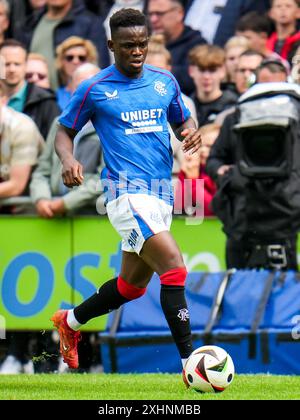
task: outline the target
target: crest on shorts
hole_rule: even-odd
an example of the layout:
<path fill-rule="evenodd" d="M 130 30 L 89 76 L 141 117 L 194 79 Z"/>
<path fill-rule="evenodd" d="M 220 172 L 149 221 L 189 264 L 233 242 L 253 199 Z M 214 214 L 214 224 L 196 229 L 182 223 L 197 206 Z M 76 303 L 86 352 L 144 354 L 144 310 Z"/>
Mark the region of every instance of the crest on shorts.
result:
<path fill-rule="evenodd" d="M 167 94 L 167 90 L 165 88 L 166 85 L 163 82 L 159 81 L 155 81 L 154 85 L 154 89 L 158 92 L 160 96 L 165 96 Z"/>

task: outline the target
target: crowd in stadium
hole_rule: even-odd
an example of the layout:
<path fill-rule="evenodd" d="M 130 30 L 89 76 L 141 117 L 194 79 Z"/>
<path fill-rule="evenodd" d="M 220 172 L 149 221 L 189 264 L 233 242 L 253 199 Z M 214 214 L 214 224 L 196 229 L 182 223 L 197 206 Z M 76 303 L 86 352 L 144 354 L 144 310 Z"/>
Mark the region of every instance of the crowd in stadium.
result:
<path fill-rule="evenodd" d="M 211 203 L 218 189 L 220 178 L 226 175 L 234 163 L 224 157 L 224 137 L 232 121 L 240 97 L 254 84 L 274 82 L 299 83 L 298 67 L 300 62 L 300 32 L 297 27 L 300 16 L 300 0 L 80 0 L 0 0 L 1 137 L 0 142 L 0 214 L 35 214 L 46 219 L 77 214 L 97 215 L 96 204 L 103 191 L 98 176 L 104 166 L 101 149 L 94 127 L 89 122 L 74 140 L 74 154 L 84 167 L 84 184 L 69 190 L 63 183 L 61 177 L 61 164 L 54 150 L 54 143 L 58 117 L 67 104 L 78 85 L 112 63 L 113 58 L 106 45 L 110 36 L 108 22 L 114 12 L 124 7 L 132 7 L 142 11 L 148 16 L 151 32 L 146 63 L 171 71 L 179 82 L 185 102 L 202 132 L 203 145 L 199 154 L 184 154 L 181 145 L 170 128 L 174 159 L 173 180 L 175 199 L 174 209 L 176 214 L 185 213 L 192 216 L 197 206 L 196 180 L 201 179 L 204 183 L 204 216 L 215 216 Z M 7 357 L 0 368 L 0 373 L 6 373 L 10 368 L 7 358 L 18 372 L 32 372 L 33 367 L 24 356 L 23 346 L 28 340 L 19 336 L 18 341 L 11 340 L 12 348 L 7 350 Z M 243 266 L 244 261 L 233 257 L 240 243 L 233 239 L 227 243 L 227 266 Z M 193 206 L 186 208 L 183 201 L 184 191 L 188 184 Z M 186 178 L 192 181 L 184 184 Z M 294 262 L 289 266 L 295 268 Z"/>

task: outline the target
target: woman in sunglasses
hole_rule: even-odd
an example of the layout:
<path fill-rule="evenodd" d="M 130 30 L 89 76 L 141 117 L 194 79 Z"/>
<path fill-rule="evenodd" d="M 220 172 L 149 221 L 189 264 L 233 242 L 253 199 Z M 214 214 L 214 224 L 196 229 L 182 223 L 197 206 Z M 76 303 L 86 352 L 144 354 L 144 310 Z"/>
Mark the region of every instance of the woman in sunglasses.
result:
<path fill-rule="evenodd" d="M 57 47 L 56 52 L 56 65 L 60 84 L 60 88 L 56 91 L 58 106 L 63 110 L 71 98 L 72 90 L 72 76 L 75 70 L 81 65 L 87 62 L 97 65 L 98 59 L 97 49 L 91 41 L 75 36 L 73 36 L 68 38 Z"/>

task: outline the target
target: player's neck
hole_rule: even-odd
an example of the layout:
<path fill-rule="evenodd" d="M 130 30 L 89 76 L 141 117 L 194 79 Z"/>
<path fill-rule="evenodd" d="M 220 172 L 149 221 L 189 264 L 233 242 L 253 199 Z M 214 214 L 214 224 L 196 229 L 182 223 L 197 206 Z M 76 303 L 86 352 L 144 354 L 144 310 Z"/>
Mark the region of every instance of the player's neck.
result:
<path fill-rule="evenodd" d="M 128 78 L 133 79 L 138 79 L 142 77 L 143 73 L 143 66 L 140 71 L 135 73 L 130 73 L 125 70 L 116 63 L 115 62 L 115 66 L 118 71 L 123 75 Z"/>

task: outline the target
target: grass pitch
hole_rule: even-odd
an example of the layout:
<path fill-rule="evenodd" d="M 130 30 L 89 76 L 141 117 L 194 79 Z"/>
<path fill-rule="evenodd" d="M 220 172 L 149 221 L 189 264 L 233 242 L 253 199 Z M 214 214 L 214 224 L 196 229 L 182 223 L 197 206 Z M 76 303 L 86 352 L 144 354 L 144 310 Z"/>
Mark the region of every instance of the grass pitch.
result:
<path fill-rule="evenodd" d="M 172 374 L 69 374 L 39 374 L 34 375 L 0 375 L 0 400 L 49 400 L 53 399 L 76 400 L 197 400 L 300 400 L 300 377 L 294 376 L 248 375 L 236 375 L 230 387 L 222 393 L 214 394 L 201 394 L 185 388 L 180 375 Z"/>

